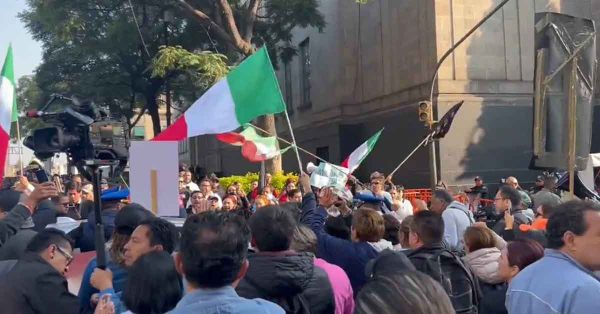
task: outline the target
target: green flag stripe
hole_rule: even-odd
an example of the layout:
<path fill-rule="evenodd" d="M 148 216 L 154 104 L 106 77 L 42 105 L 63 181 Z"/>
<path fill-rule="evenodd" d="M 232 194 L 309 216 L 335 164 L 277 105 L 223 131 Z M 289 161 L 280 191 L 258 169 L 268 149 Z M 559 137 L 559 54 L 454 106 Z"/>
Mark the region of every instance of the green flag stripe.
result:
<path fill-rule="evenodd" d="M 4 77 L 12 83 L 13 87 L 16 87 L 14 76 L 14 69 L 13 60 L 12 45 L 9 45 L 5 60 L 1 71 L 0 76 Z M 14 90 L 11 121 L 14 122 L 18 120 L 17 104 L 16 97 L 16 90 Z"/>
<path fill-rule="evenodd" d="M 285 106 L 273 68 L 266 48 L 264 46 L 253 55 L 249 57 L 227 76 L 228 83 L 235 105 L 235 111 L 239 124 L 247 123 L 262 115 L 279 113 L 285 111 Z"/>

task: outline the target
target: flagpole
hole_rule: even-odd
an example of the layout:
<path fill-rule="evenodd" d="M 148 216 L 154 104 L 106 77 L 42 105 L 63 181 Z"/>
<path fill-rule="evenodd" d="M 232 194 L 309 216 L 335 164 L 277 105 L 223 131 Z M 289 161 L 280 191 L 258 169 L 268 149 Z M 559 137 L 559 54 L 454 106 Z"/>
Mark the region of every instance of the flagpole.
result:
<path fill-rule="evenodd" d="M 320 161 L 330 164 L 335 168 L 340 171 L 344 172 L 346 169 L 330 162 L 314 154 L 309 151 L 302 148 L 303 147 L 295 146 L 298 150 L 303 152 L 310 156 L 315 158 Z M 262 132 L 270 136 L 274 136 L 280 141 L 286 144 L 290 145 L 294 145 L 294 144 L 287 140 L 276 135 L 274 135 L 267 131 L 253 124 L 249 123 L 247 124 Z M 357 183 L 358 181 L 359 185 L 364 186 L 364 183 L 360 182 L 357 178 Z"/>
<path fill-rule="evenodd" d="M 303 173 L 302 163 L 300 157 L 295 137 L 291 123 L 288 113 L 286 108 L 284 111 L 286 119 L 290 132 L 293 144 L 292 143 L 297 158 L 299 169 L 299 174 Z"/>
<path fill-rule="evenodd" d="M 416 151 L 428 142 L 432 137 L 432 135 L 435 133 L 429 133 L 426 138 L 420 143 L 417 146 L 396 168 L 391 172 L 389 176 L 392 177 L 400 168 L 410 157 L 416 153 Z M 432 143 L 429 144 L 432 145 L 434 144 L 432 140 Z"/>
<path fill-rule="evenodd" d="M 20 129 L 19 118 L 17 118 L 16 121 L 17 134 L 17 138 L 19 154 L 19 158 L 20 174 L 22 176 L 24 176 L 23 167 L 23 151 L 22 146 L 20 133 Z"/>

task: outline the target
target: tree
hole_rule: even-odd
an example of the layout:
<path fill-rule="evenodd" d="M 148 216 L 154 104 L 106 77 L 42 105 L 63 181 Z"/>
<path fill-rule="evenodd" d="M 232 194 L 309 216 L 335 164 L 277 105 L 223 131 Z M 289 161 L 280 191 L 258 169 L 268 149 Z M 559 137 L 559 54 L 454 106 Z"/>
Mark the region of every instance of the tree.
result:
<path fill-rule="evenodd" d="M 39 105 L 42 104 L 43 93 L 32 76 L 28 75 L 20 77 L 17 84 L 17 108 L 19 112 L 24 112 L 38 109 Z M 44 126 L 43 122 L 37 119 L 20 119 L 20 133 L 21 137 L 25 137 L 29 131 Z M 17 128 L 16 123 L 13 123 L 11 130 L 11 138 L 17 138 Z"/>
<path fill-rule="evenodd" d="M 318 9 L 318 0 L 172 0 L 185 12 L 197 22 L 204 27 L 206 33 L 212 34 L 218 41 L 218 48 L 246 56 L 250 55 L 255 52 L 257 46 L 266 45 L 276 67 L 279 60 L 287 61 L 298 51 L 292 44 L 292 30 L 297 27 L 315 27 L 321 32 L 325 26 L 324 18 Z M 267 115 L 258 119 L 258 124 L 272 134 L 276 135 L 275 121 L 273 115 Z M 278 157 L 267 163 L 267 171 L 271 173 L 282 172 L 281 159 Z"/>
<path fill-rule="evenodd" d="M 97 103 L 109 106 L 112 112 L 125 116 L 129 123 L 133 124 L 145 111 L 151 116 L 155 135 L 161 131 L 158 96 L 164 91 L 165 78 L 152 75 L 152 61 L 160 46 L 170 43 L 182 46 L 189 50 L 195 50 L 203 44 L 202 39 L 190 37 L 188 34 L 197 30 L 183 19 L 167 22 L 165 17 L 172 7 L 164 0 L 133 0 L 129 1 L 113 0 L 96 1 L 76 0 L 28 0 L 28 9 L 19 15 L 35 39 L 43 43 L 43 59 L 34 79 L 46 97 L 52 93 L 75 94 L 83 98 L 91 98 Z M 136 108 L 142 109 L 136 118 L 133 114 Z"/>

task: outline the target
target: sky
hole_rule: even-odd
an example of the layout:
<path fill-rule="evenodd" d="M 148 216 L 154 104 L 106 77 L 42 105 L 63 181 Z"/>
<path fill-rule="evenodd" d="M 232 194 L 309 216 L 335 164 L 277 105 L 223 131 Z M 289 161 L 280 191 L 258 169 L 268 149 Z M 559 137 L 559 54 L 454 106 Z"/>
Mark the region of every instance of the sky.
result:
<path fill-rule="evenodd" d="M 40 43 L 34 40 L 27 30 L 24 25 L 17 16 L 18 13 L 26 9 L 26 0 L 0 0 L 0 63 L 3 63 L 9 43 L 12 43 L 14 60 L 15 81 L 23 75 L 32 74 L 41 61 L 42 51 Z"/>

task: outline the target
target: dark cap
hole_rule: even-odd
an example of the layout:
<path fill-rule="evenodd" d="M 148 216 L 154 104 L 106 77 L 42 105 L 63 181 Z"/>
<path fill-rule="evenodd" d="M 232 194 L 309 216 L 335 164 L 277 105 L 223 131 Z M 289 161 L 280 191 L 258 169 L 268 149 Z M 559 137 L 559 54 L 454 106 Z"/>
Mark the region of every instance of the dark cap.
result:
<path fill-rule="evenodd" d="M 544 176 L 539 175 L 538 177 L 537 175 L 536 181 L 543 182 L 544 180 Z"/>
<path fill-rule="evenodd" d="M 210 201 L 212 200 L 217 201 L 219 201 L 219 198 L 215 196 L 211 196 L 206 199 Z"/>
<path fill-rule="evenodd" d="M 117 214 L 114 221 L 115 225 L 115 232 L 119 234 L 126 235 L 131 235 L 132 233 L 139 224 L 145 220 L 146 220 L 151 218 L 155 216 L 148 210 L 139 204 L 133 203 L 122 208 Z"/>
<path fill-rule="evenodd" d="M 474 179 L 474 181 L 480 181 L 483 179 L 479 176 L 476 176 Z"/>
<path fill-rule="evenodd" d="M 108 184 L 108 181 L 105 179 L 101 179 L 100 184 Z"/>

